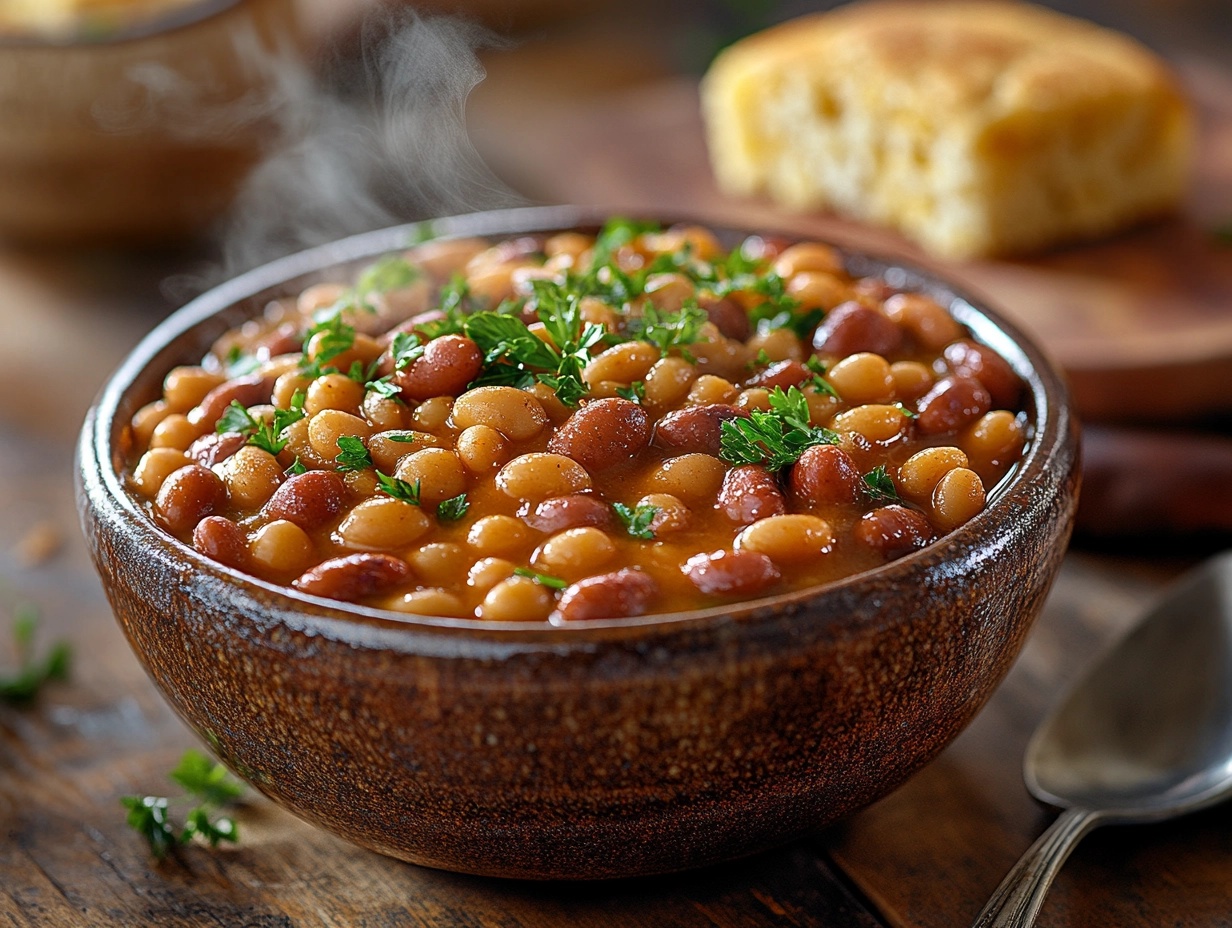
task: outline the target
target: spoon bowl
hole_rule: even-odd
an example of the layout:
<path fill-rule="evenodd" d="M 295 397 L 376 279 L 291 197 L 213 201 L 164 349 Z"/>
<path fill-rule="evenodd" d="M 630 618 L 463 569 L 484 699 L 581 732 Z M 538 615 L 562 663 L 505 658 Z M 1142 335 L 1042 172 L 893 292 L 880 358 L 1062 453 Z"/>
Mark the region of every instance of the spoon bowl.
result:
<path fill-rule="evenodd" d="M 1097 824 L 1157 822 L 1209 806 L 1232 795 L 1232 551 L 1210 561 L 1180 580 L 1116 646 L 1081 679 L 1038 728 L 1027 749 L 1023 776 L 1034 797 L 1065 810 L 1011 871 L 975 922 L 976 928 L 1024 928 L 1034 922 L 1050 882 L 1078 839 Z"/>

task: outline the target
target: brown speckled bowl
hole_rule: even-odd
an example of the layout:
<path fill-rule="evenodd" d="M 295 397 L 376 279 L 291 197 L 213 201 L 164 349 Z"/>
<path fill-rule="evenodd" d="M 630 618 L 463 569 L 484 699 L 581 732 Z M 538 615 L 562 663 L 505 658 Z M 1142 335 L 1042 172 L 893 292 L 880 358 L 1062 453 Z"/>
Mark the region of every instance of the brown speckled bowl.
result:
<path fill-rule="evenodd" d="M 1076 428 L 1063 386 L 1037 349 L 1009 325 L 932 275 L 880 259 L 848 254 L 853 270 L 929 291 L 1025 377 L 1034 434 L 1021 464 L 974 520 L 921 552 L 839 583 L 735 607 L 566 628 L 409 617 L 321 600 L 250 578 L 206 559 L 156 528 L 125 489 L 117 473 L 124 427 L 136 409 L 158 395 L 163 375 L 175 364 L 195 362 L 222 331 L 258 313 L 272 296 L 298 292 L 325 267 L 349 264 L 405 245 L 412 230 L 394 229 L 359 236 L 267 265 L 206 294 L 156 328 L 113 377 L 86 421 L 80 445 L 80 506 L 89 544 L 117 618 L 146 669 L 180 715 L 245 779 L 290 811 L 361 845 L 416 863 L 473 873 L 532 878 L 598 878 L 673 871 L 747 854 L 802 834 L 872 803 L 936 755 L 971 719 L 1009 668 L 1055 577 L 1070 530 L 1078 481 Z M 435 224 L 439 233 L 505 235 L 592 225 L 594 218 L 565 208 L 474 215 Z"/>

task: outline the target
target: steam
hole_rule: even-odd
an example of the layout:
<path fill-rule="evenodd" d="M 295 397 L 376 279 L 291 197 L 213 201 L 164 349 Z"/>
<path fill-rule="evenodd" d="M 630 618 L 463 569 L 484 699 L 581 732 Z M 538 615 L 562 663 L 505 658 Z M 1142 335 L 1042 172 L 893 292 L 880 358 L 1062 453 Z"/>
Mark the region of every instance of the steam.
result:
<path fill-rule="evenodd" d="M 328 88 L 302 68 L 283 61 L 278 74 L 277 105 L 270 110 L 279 144 L 249 177 L 222 231 L 223 271 L 228 276 L 281 255 L 350 234 L 412 220 L 516 204 L 522 201 L 486 167 L 466 134 L 465 105 L 469 93 L 485 76 L 476 51 L 501 45 L 503 40 L 474 23 L 447 17 L 425 18 L 401 9 L 372 15 L 361 27 L 359 61 L 348 66 L 336 62 Z"/>

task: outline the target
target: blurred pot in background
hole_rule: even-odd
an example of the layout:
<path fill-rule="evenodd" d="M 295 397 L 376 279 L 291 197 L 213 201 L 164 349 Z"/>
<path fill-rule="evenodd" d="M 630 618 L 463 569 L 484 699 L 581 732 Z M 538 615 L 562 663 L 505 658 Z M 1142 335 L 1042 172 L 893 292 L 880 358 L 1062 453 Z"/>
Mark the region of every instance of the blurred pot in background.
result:
<path fill-rule="evenodd" d="M 303 44 L 294 0 L 211 0 L 192 2 L 128 2 L 133 15 L 125 17 L 122 3 L 111 0 L 105 20 L 84 12 L 100 3 L 76 0 L 82 16 L 75 30 L 71 19 L 49 17 L 45 0 L 40 0 L 26 30 L 12 12 L 0 24 L 0 237 L 29 243 L 111 245 L 168 244 L 194 235 L 221 214 L 276 133 L 273 116 L 287 83 L 301 77 Z"/>

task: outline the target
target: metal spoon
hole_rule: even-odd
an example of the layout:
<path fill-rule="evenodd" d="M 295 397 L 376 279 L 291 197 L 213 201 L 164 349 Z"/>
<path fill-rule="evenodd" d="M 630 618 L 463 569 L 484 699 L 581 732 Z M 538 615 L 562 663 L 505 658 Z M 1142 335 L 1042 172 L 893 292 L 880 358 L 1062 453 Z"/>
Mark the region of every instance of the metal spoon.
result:
<path fill-rule="evenodd" d="M 1025 783 L 1034 797 L 1064 810 L 1010 871 L 974 923 L 972 928 L 1026 928 L 1034 923 L 1050 883 L 1079 839 L 1097 825 L 1156 822 L 1200 809 L 1232 795 L 1232 552 L 1214 559 L 1182 578 L 1128 635 L 1081 680 L 1035 732 L 1023 762 Z"/>

